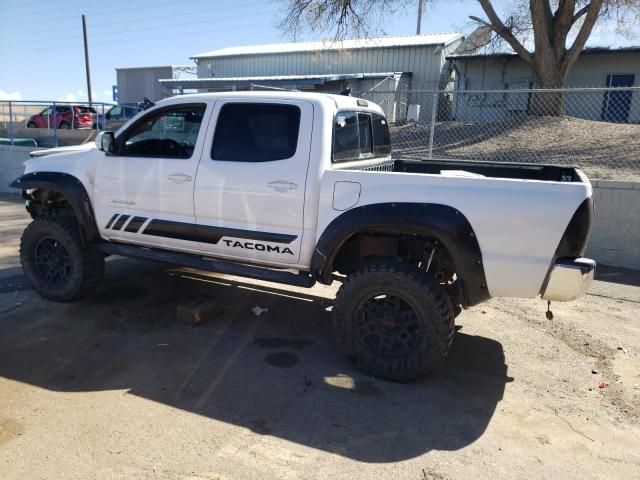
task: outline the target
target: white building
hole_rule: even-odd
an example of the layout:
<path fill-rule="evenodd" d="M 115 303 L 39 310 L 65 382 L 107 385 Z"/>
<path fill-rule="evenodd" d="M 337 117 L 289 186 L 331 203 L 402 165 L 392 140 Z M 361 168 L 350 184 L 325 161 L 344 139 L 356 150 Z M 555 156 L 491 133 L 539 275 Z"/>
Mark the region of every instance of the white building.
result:
<path fill-rule="evenodd" d="M 165 66 L 131 67 L 127 68 L 116 68 L 116 72 L 118 92 L 118 103 L 125 105 L 134 105 L 142 101 L 145 97 L 154 102 L 166 97 L 163 87 L 159 82 L 160 79 L 172 79 L 179 78 L 184 75 L 195 75 L 195 68 L 192 66 L 179 66 L 167 65 Z"/>
<path fill-rule="evenodd" d="M 443 87 L 448 82 L 448 72 L 442 75 L 447 55 L 451 54 L 463 39 L 463 35 L 458 33 L 438 34 L 346 40 L 342 41 L 286 43 L 231 47 L 198 54 L 192 57 L 197 64 L 197 79 L 160 79 L 168 94 L 182 93 L 189 90 L 208 91 L 261 88 L 283 88 L 308 89 L 338 93 L 350 88 L 352 95 L 364 96 L 381 105 L 391 121 L 405 119 L 409 104 L 420 105 L 421 117 L 429 116 L 433 94 L 414 94 L 407 91 L 419 89 L 431 90 Z"/>

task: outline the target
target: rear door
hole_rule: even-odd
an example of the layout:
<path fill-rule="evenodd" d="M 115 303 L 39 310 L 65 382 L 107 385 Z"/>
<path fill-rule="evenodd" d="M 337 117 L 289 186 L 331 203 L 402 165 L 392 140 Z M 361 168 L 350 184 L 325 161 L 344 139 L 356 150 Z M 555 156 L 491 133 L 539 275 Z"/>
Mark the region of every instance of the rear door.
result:
<path fill-rule="evenodd" d="M 224 99 L 216 104 L 211 123 L 216 119 L 214 128 L 210 128 L 205 149 L 199 166 L 194 197 L 196 218 L 203 249 L 216 255 L 251 261 L 275 264 L 295 264 L 299 261 L 302 237 L 305 190 L 313 123 L 313 104 L 303 101 L 281 100 L 259 100 L 253 99 Z"/>
<path fill-rule="evenodd" d="M 34 115 L 34 120 L 37 128 L 53 128 L 53 124 L 52 115 L 53 107 L 47 107 L 47 108 L 35 116 Z"/>
<path fill-rule="evenodd" d="M 92 125 L 94 114 L 97 113 L 95 109 L 91 107 L 85 106 L 74 106 L 72 108 L 75 126 L 89 127 Z"/>
<path fill-rule="evenodd" d="M 123 118 L 123 106 L 113 106 L 105 115 L 105 120 L 106 130 L 110 130 L 114 131 L 121 127 L 124 123 Z"/>
<path fill-rule="evenodd" d="M 112 240 L 143 244 L 187 251 L 198 251 L 199 243 L 193 240 L 191 233 L 194 223 L 193 190 L 197 166 L 200 159 L 210 107 L 207 112 L 207 103 L 189 103 L 159 107 L 149 111 L 116 137 L 116 154 L 100 157 L 96 178 L 96 214 L 100 231 L 103 236 Z"/>

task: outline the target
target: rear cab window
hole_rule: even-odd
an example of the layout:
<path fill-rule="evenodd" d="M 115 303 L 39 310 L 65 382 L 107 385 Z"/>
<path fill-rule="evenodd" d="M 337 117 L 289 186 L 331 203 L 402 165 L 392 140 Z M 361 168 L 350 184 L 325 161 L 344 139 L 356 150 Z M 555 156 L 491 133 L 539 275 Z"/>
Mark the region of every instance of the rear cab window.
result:
<path fill-rule="evenodd" d="M 389 129 L 385 117 L 377 113 L 358 111 L 338 111 L 335 116 L 333 130 L 332 161 L 338 163 L 384 157 L 390 155 L 391 149 Z"/>

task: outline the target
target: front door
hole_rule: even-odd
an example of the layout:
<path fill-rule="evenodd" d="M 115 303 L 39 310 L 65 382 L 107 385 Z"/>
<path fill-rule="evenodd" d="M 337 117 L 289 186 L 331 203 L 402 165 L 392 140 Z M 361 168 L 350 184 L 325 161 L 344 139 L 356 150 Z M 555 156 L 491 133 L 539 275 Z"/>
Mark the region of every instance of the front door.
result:
<path fill-rule="evenodd" d="M 603 102 L 602 119 L 611 122 L 628 122 L 632 101 L 632 90 L 621 90 L 617 91 L 605 92 Z M 607 76 L 607 87 L 632 87 L 634 84 L 635 76 L 632 74 L 613 74 Z"/>
<path fill-rule="evenodd" d="M 202 248 L 215 255 L 259 263 L 280 264 L 295 264 L 299 261 L 303 230 L 303 219 L 306 181 L 313 123 L 313 105 L 305 101 L 244 99 L 228 99 L 216 103 L 211 123 L 216 119 L 215 128 L 210 128 L 198 171 L 194 196 L 196 220 L 203 241 Z"/>
<path fill-rule="evenodd" d="M 194 225 L 193 187 L 205 135 L 207 113 L 207 105 L 203 103 L 185 104 L 157 107 L 149 111 L 115 139 L 114 154 L 101 156 L 97 169 L 95 193 L 96 201 L 96 216 L 101 234 L 110 240 L 138 243 L 188 251 L 198 250 L 198 242 L 189 240 L 188 232 Z"/>

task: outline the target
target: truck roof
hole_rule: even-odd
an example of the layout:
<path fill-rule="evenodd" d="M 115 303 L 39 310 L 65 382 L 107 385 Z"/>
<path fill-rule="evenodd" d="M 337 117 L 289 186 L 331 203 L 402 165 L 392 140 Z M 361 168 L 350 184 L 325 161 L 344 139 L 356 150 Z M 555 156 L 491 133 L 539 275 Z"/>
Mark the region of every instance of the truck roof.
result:
<path fill-rule="evenodd" d="M 384 113 L 380 106 L 367 99 L 362 99 L 355 97 L 317 92 L 287 91 L 232 91 L 230 92 L 222 92 L 189 94 L 172 97 L 161 100 L 156 104 L 173 103 L 190 103 L 196 101 L 206 101 L 221 98 L 227 99 L 232 98 L 242 99 L 253 98 L 257 99 L 290 100 L 302 100 L 311 102 L 317 104 L 324 104 L 327 108 L 330 104 L 332 109 L 348 109 L 367 110 L 374 111 L 383 115 Z M 367 105 L 358 104 L 358 100 L 363 100 L 367 102 Z"/>

